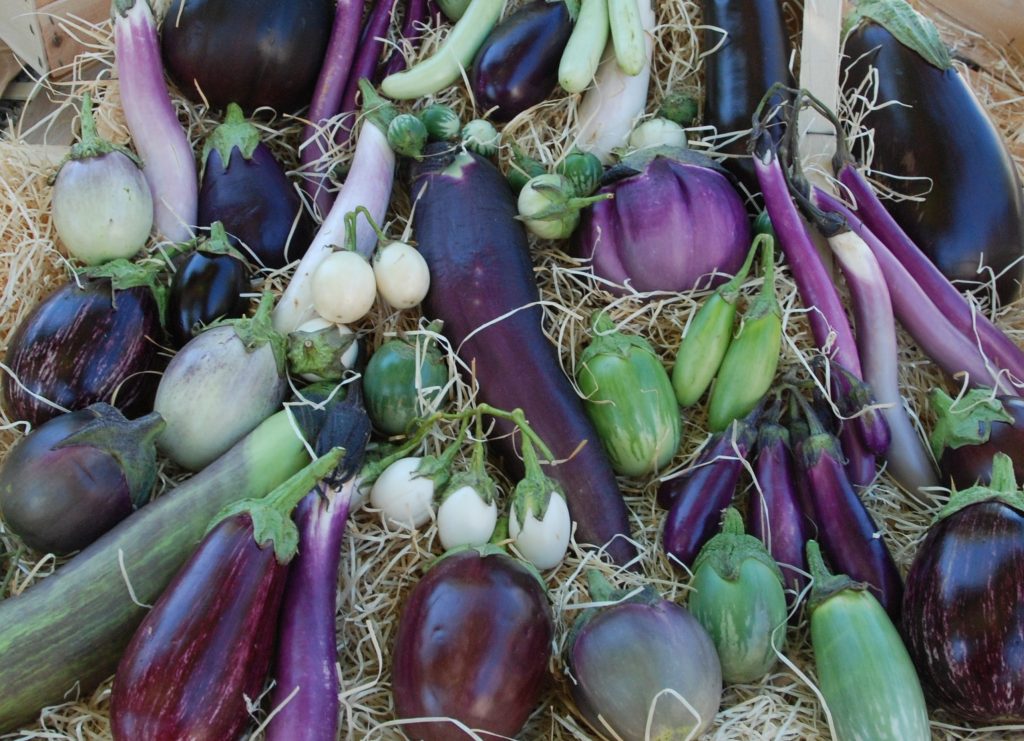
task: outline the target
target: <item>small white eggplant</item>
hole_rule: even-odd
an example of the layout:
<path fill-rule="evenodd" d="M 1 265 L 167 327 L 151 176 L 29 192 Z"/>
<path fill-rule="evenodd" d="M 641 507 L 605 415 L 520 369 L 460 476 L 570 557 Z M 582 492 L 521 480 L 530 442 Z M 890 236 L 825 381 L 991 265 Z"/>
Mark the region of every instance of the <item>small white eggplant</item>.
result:
<path fill-rule="evenodd" d="M 360 320 L 370 311 L 376 298 L 377 288 L 373 269 L 365 258 L 353 250 L 344 249 L 329 254 L 316 269 L 312 277 L 312 294 L 313 306 L 320 317 L 338 324 L 346 324 Z"/>
<path fill-rule="evenodd" d="M 489 542 L 497 526 L 498 510 L 496 501 L 497 487 L 486 471 L 482 441 L 476 441 L 473 456 L 469 469 L 453 476 L 441 499 L 437 515 L 438 535 L 442 545 L 446 550 L 465 545 L 477 546 Z"/>
<path fill-rule="evenodd" d="M 551 569 L 560 564 L 566 555 L 571 537 L 572 523 L 564 493 L 558 483 L 543 474 L 528 438 L 523 437 L 525 472 L 524 477 L 516 486 L 509 514 L 509 534 L 518 553 L 541 571 Z"/>
<path fill-rule="evenodd" d="M 423 526 L 430 520 L 435 492 L 435 481 L 426 469 L 432 459 L 428 457 L 405 457 L 390 464 L 375 481 L 370 491 L 370 506 L 381 511 L 386 521 L 403 527 L 416 528 Z"/>
<path fill-rule="evenodd" d="M 394 241 L 378 249 L 374 256 L 372 265 L 378 294 L 393 307 L 401 310 L 415 307 L 423 301 L 430 287 L 430 273 L 426 261 L 417 249 L 406 243 Z"/>
<path fill-rule="evenodd" d="M 279 408 L 288 389 L 285 374 L 284 339 L 270 327 L 272 297 L 267 293 L 254 317 L 215 325 L 189 341 L 170 362 L 158 386 L 154 407 L 168 423 L 157 442 L 160 450 L 175 463 L 190 470 L 199 470 L 217 458 Z"/>

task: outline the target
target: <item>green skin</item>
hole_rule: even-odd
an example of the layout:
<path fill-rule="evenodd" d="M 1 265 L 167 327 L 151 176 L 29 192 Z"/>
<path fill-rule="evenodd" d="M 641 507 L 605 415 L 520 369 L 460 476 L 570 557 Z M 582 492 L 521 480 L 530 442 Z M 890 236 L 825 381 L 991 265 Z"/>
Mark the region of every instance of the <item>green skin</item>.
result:
<path fill-rule="evenodd" d="M 48 578 L 35 585 L 21 596 L 0 602 L 0 694 L 0 733 L 11 731 L 37 717 L 40 707 L 64 702 L 76 692 L 86 697 L 97 685 L 113 673 L 122 652 L 147 611 L 132 600 L 126 582 L 130 583 L 139 602 L 151 605 L 197 545 L 216 516 L 227 506 L 243 499 L 264 496 L 302 468 L 310 459 L 285 410 L 267 419 L 226 454 L 167 495 L 138 510 Z"/>
<path fill-rule="evenodd" d="M 585 409 L 596 429 L 614 470 L 621 475 L 636 477 L 664 468 L 679 448 L 681 431 L 680 416 L 668 374 L 648 342 L 642 338 L 609 331 L 613 325 L 605 316 L 598 315 L 596 331 L 601 332 L 582 355 L 576 370 L 576 379 L 585 400 Z"/>
<path fill-rule="evenodd" d="M 404 434 L 416 418 L 422 415 L 425 410 L 421 408 L 420 390 L 434 389 L 433 395 L 448 383 L 448 369 L 436 349 L 416 349 L 415 339 L 412 344 L 405 340 L 397 339 L 385 343 L 370 358 L 363 379 L 365 399 L 367 411 L 375 427 L 388 435 Z M 417 351 L 421 362 L 417 374 Z"/>
<path fill-rule="evenodd" d="M 582 93 L 590 84 L 594 77 L 606 45 L 609 33 L 608 0 L 582 0 L 579 12 L 569 39 L 561 57 L 558 74 L 559 84 L 567 93 Z"/>

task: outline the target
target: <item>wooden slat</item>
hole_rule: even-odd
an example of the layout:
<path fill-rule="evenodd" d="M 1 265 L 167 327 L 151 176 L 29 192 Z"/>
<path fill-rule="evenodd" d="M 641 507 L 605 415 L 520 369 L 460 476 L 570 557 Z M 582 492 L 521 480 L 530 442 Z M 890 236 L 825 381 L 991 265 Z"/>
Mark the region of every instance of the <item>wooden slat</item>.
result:
<path fill-rule="evenodd" d="M 1024 0 L 929 0 L 921 5 L 926 14 L 931 14 L 930 8 L 940 11 L 960 24 L 985 36 L 990 42 L 1011 47 L 1024 53 Z"/>
<path fill-rule="evenodd" d="M 54 0 L 40 9 L 40 25 L 49 71 L 70 71 L 69 66 L 74 60 L 75 56 L 85 50 L 85 45 L 69 34 L 63 24 L 71 19 L 93 23 L 98 23 L 110 16 L 110 0 Z"/>

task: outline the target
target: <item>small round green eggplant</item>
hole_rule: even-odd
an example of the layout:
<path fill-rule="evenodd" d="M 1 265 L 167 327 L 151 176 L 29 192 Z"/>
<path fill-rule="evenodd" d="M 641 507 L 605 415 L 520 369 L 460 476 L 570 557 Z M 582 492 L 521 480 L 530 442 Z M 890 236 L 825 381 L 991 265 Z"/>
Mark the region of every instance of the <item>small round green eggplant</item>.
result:
<path fill-rule="evenodd" d="M 374 427 L 386 435 L 397 435 L 405 433 L 415 418 L 422 415 L 446 388 L 449 380 L 448 366 L 434 343 L 422 337 L 403 337 L 386 341 L 370 358 L 363 377 L 366 408 Z"/>
<path fill-rule="evenodd" d="M 454 110 L 448 106 L 440 104 L 432 104 L 419 113 L 419 118 L 425 127 L 430 139 L 437 141 L 453 141 L 459 137 L 462 127 L 461 120 Z"/>
<path fill-rule="evenodd" d="M 694 564 L 688 608 L 713 639 L 721 663 L 723 680 L 728 683 L 743 683 L 757 681 L 773 667 L 786 642 L 787 608 L 781 571 L 760 540 L 745 533 L 742 517 L 734 508 L 726 510 L 722 532 L 713 538 L 703 547 Z"/>
<path fill-rule="evenodd" d="M 599 186 L 604 173 L 604 169 L 600 159 L 591 153 L 575 150 L 568 155 L 556 168 L 557 172 L 566 177 L 573 186 L 576 195 L 580 197 L 590 196 Z"/>
<path fill-rule="evenodd" d="M 388 143 L 397 154 L 408 157 L 419 158 L 428 138 L 428 130 L 422 120 L 413 114 L 406 113 L 395 116 L 388 125 L 387 134 Z"/>
<path fill-rule="evenodd" d="M 616 331 L 612 322 L 602 311 L 593 317 L 593 340 L 580 357 L 575 373 L 576 380 L 584 397 L 584 406 L 607 452 L 614 470 L 621 475 L 641 476 L 664 468 L 679 448 L 681 431 L 680 415 L 669 376 L 654 350 L 645 339 Z"/>
<path fill-rule="evenodd" d="M 518 195 L 529 181 L 540 175 L 546 174 L 547 170 L 543 163 L 525 154 L 515 143 L 511 144 L 512 157 L 507 170 L 506 178 L 516 194 Z"/>
<path fill-rule="evenodd" d="M 855 583 L 845 576 L 830 574 L 824 565 L 818 545 L 813 539 L 807 543 L 808 562 L 815 582 L 809 603 L 811 635 L 819 687 L 831 714 L 838 741 L 869 739 L 873 741 L 928 741 L 931 737 L 925 700 L 919 679 L 904 643 L 885 610 L 864 584 Z"/>

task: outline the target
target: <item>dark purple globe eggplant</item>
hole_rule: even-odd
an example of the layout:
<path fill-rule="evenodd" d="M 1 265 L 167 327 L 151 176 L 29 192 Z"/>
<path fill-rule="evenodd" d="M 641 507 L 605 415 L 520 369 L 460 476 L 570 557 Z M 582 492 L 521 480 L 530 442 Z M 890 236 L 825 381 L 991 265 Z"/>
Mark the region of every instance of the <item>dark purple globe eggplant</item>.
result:
<path fill-rule="evenodd" d="M 169 8 L 161 26 L 161 52 L 168 74 L 191 101 L 222 108 L 234 101 L 248 111 L 266 105 L 280 112 L 292 112 L 309 103 L 329 41 L 335 5 L 326 0 L 176 0 Z"/>
<path fill-rule="evenodd" d="M 39 552 L 63 555 L 83 548 L 146 502 L 156 476 L 155 438 L 165 426 L 162 419 L 156 412 L 129 423 L 117 409 L 98 402 L 85 409 L 58 416 L 39 426 L 11 450 L 0 469 L 0 512 L 9 530 L 19 536 L 26 545 Z"/>
<path fill-rule="evenodd" d="M 534 0 L 515 11 L 495 27 L 476 54 L 470 74 L 470 81 L 479 111 L 491 111 L 490 118 L 499 121 L 508 121 L 523 111 L 543 101 L 558 83 L 558 66 L 573 26 L 566 4 L 560 0 Z"/>
<path fill-rule="evenodd" d="M 902 628 L 908 648 L 929 698 L 961 719 L 986 723 L 1019 723 L 1024 721 L 1024 610 L 1024 501 L 1013 474 L 1013 462 L 998 452 L 993 463 L 992 485 L 975 487 L 956 493 L 929 530 L 909 570 L 903 602 Z"/>
<path fill-rule="evenodd" d="M 250 305 L 250 300 L 241 294 L 250 290 L 249 272 L 245 263 L 228 246 L 220 222 L 215 222 L 212 239 L 176 261 L 176 271 L 171 283 L 166 314 L 166 328 L 175 347 L 179 348 L 191 340 L 198 329 L 220 318 L 234 318 L 244 316 Z"/>
<path fill-rule="evenodd" d="M 247 257 L 267 268 L 281 268 L 304 255 L 313 237 L 314 227 L 310 216 L 303 206 L 299 193 L 267 146 L 259 141 L 259 130 L 245 119 L 240 108 L 233 103 L 228 106 L 225 121 L 213 131 L 204 145 L 202 174 L 199 193 L 198 216 L 199 226 L 209 226 L 220 220 L 232 241 Z"/>
<path fill-rule="evenodd" d="M 31 311 L 18 327 L 7 348 L 5 362 L 17 380 L 5 373 L 2 384 L 4 410 L 10 420 L 25 420 L 36 426 L 59 414 L 61 410 L 36 398 L 40 396 L 67 410 L 74 411 L 99 401 L 111 403 L 125 411 L 148 407 L 154 385 L 145 372 L 156 366 L 158 343 L 162 334 L 157 303 L 150 289 L 142 284 L 115 290 L 108 278 L 79 278 L 80 284 L 73 281 L 53 292 Z"/>
<path fill-rule="evenodd" d="M 886 201 L 886 208 L 910 237 L 950 280 L 989 281 L 989 273 L 978 274 L 979 264 L 993 272 L 1000 297 L 1005 303 L 1017 296 L 1024 269 L 1024 195 L 1015 165 L 997 129 L 935 35 L 935 44 L 926 48 L 929 59 L 901 42 L 894 34 L 873 20 L 863 20 L 846 39 L 845 54 L 850 61 L 844 78 L 850 87 L 862 83 L 871 65 L 877 69 L 877 104 L 864 119 L 863 125 L 874 130 L 871 167 L 877 180 L 897 191 L 924 194 L 924 200 Z M 922 178 L 908 184 L 907 178 Z"/>
<path fill-rule="evenodd" d="M 548 665 L 552 652 L 553 620 L 544 585 L 537 574 L 499 549 L 487 546 L 451 552 L 428 571 L 409 593 L 400 616 L 393 654 L 392 684 L 397 715 L 401 718 L 429 717 L 454 718 L 485 734 L 515 737 L 540 702 L 548 683 Z M 425 741 L 462 741 L 467 735 L 450 721 L 403 725 L 408 736 Z"/>
<path fill-rule="evenodd" d="M 939 464 L 941 482 L 961 490 L 980 484 L 987 484 L 991 480 L 993 456 L 999 452 L 1011 457 L 1015 477 L 1024 481 L 1024 399 L 1007 396 L 993 396 L 991 389 L 979 388 L 971 390 L 955 400 L 940 389 L 933 389 L 929 396 L 930 404 L 937 417 L 930 441 L 933 453 Z"/>

